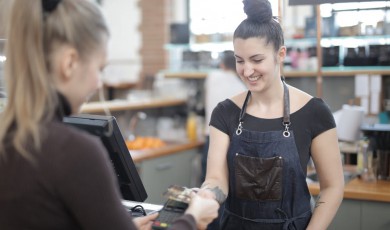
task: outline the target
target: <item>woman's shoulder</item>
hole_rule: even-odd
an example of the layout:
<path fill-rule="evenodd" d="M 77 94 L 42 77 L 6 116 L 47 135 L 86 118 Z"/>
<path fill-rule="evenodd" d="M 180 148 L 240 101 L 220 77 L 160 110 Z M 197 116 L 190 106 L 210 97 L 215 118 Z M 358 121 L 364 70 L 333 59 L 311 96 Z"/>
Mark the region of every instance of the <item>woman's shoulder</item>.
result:
<path fill-rule="evenodd" d="M 290 91 L 291 97 L 290 95 L 291 107 L 291 113 L 300 112 L 304 112 L 309 111 L 314 114 L 322 114 L 324 113 L 331 114 L 331 111 L 329 107 L 323 99 L 316 97 L 313 96 L 305 92 L 294 87 L 290 86 Z"/>
<path fill-rule="evenodd" d="M 245 97 L 247 93 L 247 91 L 246 91 L 235 95 L 220 102 L 217 105 L 214 109 L 212 115 L 213 113 L 213 117 L 223 117 L 227 119 L 238 116 L 241 110 L 242 105 L 245 99 Z"/>
<path fill-rule="evenodd" d="M 65 171 L 70 169 L 74 170 L 74 166 L 82 164 L 91 166 L 95 165 L 99 167 L 105 167 L 108 158 L 103 145 L 99 138 L 77 128 L 58 121 L 48 123 L 47 130 L 42 146 L 42 150 L 40 159 L 46 164 L 43 170 L 50 172 L 57 176 Z M 59 167 L 52 167 L 57 165 Z"/>
<path fill-rule="evenodd" d="M 300 120 L 306 124 L 306 125 L 310 125 L 314 122 L 315 126 L 318 126 L 319 124 L 320 123 L 328 127 L 333 128 L 335 125 L 334 117 L 330 108 L 325 102 L 322 98 L 312 97 L 303 107 L 293 113 L 292 112 L 292 117 L 296 119 Z"/>
<path fill-rule="evenodd" d="M 329 113 L 331 113 L 330 107 L 328 105 L 322 98 L 314 97 L 313 97 L 300 109 L 304 110 L 308 110 L 319 114 L 323 114 L 324 112 Z"/>
<path fill-rule="evenodd" d="M 47 146 L 53 146 L 57 149 L 67 149 L 68 151 L 72 148 L 72 152 L 88 151 L 88 152 L 92 151 L 96 151 L 101 150 L 102 144 L 98 138 L 84 131 L 61 122 L 51 122 L 48 126 L 48 130 L 46 142 Z"/>
<path fill-rule="evenodd" d="M 218 116 L 226 116 L 234 114 L 240 111 L 240 107 L 230 98 L 228 98 L 218 103 L 217 105 L 213 110 L 213 112 L 214 116 L 218 114 L 221 114 Z"/>
<path fill-rule="evenodd" d="M 297 111 L 298 111 L 304 107 L 309 104 L 309 102 L 314 98 L 311 95 L 299 89 L 292 86 L 289 86 L 290 98 L 290 112 L 293 113 Z"/>
<path fill-rule="evenodd" d="M 243 104 L 244 104 L 245 99 L 248 93 L 247 89 L 246 91 L 241 92 L 233 96 L 226 101 L 229 101 L 225 103 L 228 105 L 234 107 L 238 109 L 241 109 Z"/>
<path fill-rule="evenodd" d="M 92 140 L 96 138 L 85 131 L 67 124 L 60 122 L 58 122 L 54 121 L 56 122 L 51 122 L 48 127 L 53 131 L 49 131 L 56 134 L 58 130 L 59 131 L 70 135 L 64 136 L 66 135 L 60 135 L 65 137 L 72 139 L 88 139 Z"/>

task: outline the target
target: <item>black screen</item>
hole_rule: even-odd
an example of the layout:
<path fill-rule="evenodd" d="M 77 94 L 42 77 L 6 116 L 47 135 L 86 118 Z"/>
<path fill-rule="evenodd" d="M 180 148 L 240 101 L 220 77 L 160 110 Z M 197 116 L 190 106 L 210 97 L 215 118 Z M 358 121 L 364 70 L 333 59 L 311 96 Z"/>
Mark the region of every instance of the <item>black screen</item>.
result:
<path fill-rule="evenodd" d="M 143 184 L 140 178 L 135 165 L 128 150 L 120 130 L 114 116 L 105 116 L 84 114 L 81 115 L 66 117 L 62 120 L 66 123 L 86 131 L 94 135 L 99 137 L 106 148 L 117 176 L 121 193 L 124 200 L 128 200 L 142 202 L 147 198 L 147 194 Z M 110 132 L 109 124 L 112 124 L 112 131 Z"/>

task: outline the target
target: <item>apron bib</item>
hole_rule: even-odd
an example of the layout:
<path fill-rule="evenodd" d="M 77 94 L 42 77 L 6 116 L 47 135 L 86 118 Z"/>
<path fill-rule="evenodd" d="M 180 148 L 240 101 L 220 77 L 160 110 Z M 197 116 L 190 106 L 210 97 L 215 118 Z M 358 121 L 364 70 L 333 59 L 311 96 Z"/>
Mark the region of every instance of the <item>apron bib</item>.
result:
<path fill-rule="evenodd" d="M 306 228 L 311 218 L 310 194 L 306 182 L 306 178 L 302 169 L 293 133 L 290 129 L 289 94 L 287 86 L 283 80 L 284 90 L 284 113 L 282 125 L 283 129 L 279 131 L 261 132 L 247 130 L 243 128 L 245 111 L 250 95 L 249 90 L 241 111 L 238 128 L 231 139 L 227 157 L 229 172 L 229 193 L 225 205 L 225 209 L 221 219 L 221 230 L 248 230 L 279 229 L 288 230 L 293 229 L 300 230 Z"/>

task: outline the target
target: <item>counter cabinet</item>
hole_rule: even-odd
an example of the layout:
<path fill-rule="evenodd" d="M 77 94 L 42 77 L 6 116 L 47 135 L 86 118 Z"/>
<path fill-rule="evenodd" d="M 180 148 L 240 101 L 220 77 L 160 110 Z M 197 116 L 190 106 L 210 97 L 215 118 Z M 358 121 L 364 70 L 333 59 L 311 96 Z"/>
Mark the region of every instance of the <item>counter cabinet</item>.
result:
<path fill-rule="evenodd" d="M 162 195 L 170 185 L 178 185 L 188 187 L 194 186 L 194 179 L 197 174 L 198 166 L 196 166 L 197 159 L 200 155 L 197 149 L 189 149 L 166 155 L 153 158 L 149 158 L 138 162 L 136 164 L 147 193 L 148 197 L 145 202 L 155 204 L 163 204 L 167 199 Z"/>
<path fill-rule="evenodd" d="M 386 230 L 390 229 L 390 220 L 389 216 L 390 210 L 390 181 L 385 181 L 379 180 L 374 183 L 366 183 L 357 177 L 346 183 L 344 190 L 344 198 L 340 207 L 333 221 L 328 229 L 333 230 L 345 229 L 364 230 L 368 229 L 373 230 Z M 319 183 L 309 183 L 308 185 L 311 194 L 315 197 L 319 194 Z"/>
<path fill-rule="evenodd" d="M 389 216 L 390 210 L 390 202 L 384 202 L 368 201 L 360 200 L 344 199 L 332 223 L 327 230 L 342 230 L 346 229 L 361 230 L 386 230 L 390 229 L 390 220 Z"/>

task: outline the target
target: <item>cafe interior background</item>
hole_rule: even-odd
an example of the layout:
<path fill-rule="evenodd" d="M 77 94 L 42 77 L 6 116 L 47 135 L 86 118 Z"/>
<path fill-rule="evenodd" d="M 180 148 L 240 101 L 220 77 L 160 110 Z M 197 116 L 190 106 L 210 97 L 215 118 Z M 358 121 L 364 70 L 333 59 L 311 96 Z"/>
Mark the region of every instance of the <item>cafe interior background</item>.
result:
<path fill-rule="evenodd" d="M 165 200 L 161 195 L 171 183 L 196 188 L 200 183 L 200 154 L 202 150 L 205 122 L 204 82 L 209 72 L 217 68 L 221 52 L 233 49 L 232 34 L 237 25 L 245 18 L 241 0 L 97 0 L 107 20 L 111 34 L 109 45 L 109 63 L 103 75 L 105 103 L 96 96 L 82 107 L 81 113 L 104 115 L 107 109 L 115 116 L 148 194 L 146 202 L 160 204 Z M 282 71 L 288 83 L 326 101 L 335 117 L 343 163 L 346 184 L 343 203 L 330 229 L 390 229 L 390 140 L 390 1 L 370 1 L 358 2 L 351 0 L 338 1 L 334 0 L 271 0 L 274 15 L 279 17 L 285 33 L 285 42 L 288 52 Z M 7 8 L 12 0 L 0 0 L 0 112 L 6 103 L 6 95 L 3 68 L 6 58 L 4 54 L 5 34 L 5 23 Z M 318 195 L 319 187 L 312 163 L 309 167 L 308 180 L 309 188 L 314 196 Z"/>

